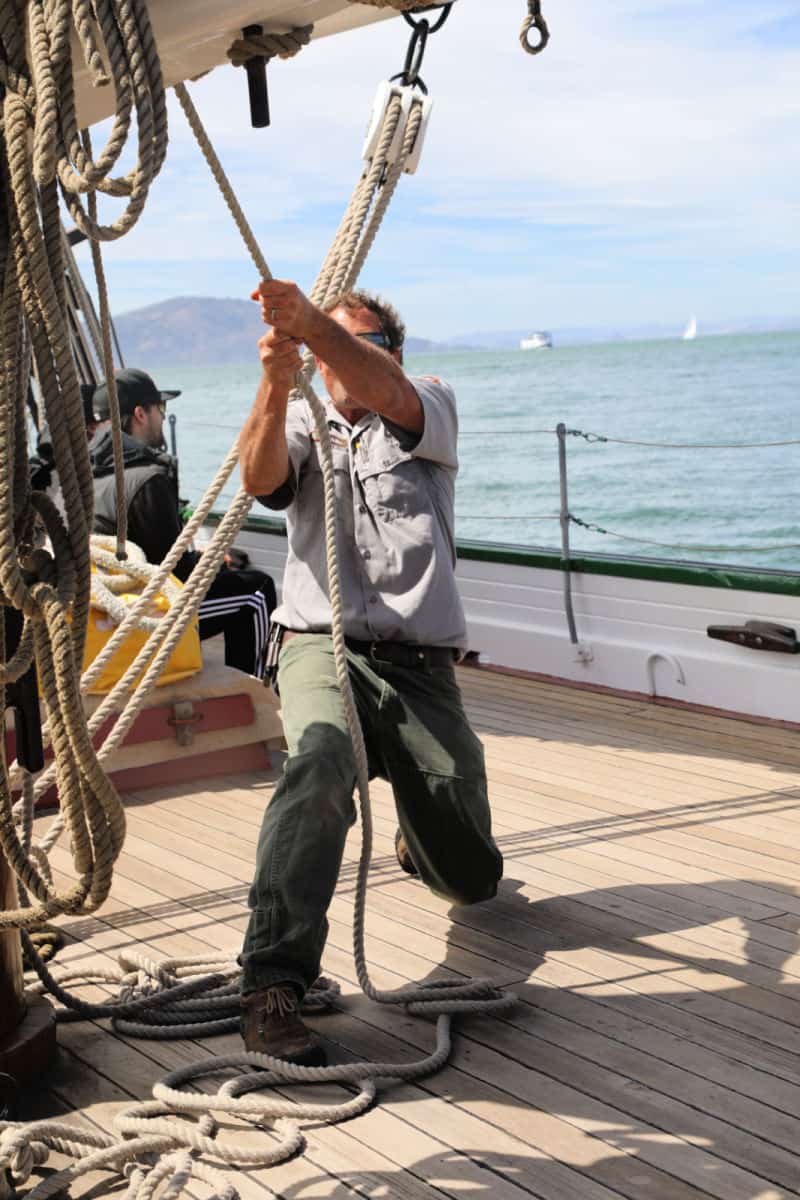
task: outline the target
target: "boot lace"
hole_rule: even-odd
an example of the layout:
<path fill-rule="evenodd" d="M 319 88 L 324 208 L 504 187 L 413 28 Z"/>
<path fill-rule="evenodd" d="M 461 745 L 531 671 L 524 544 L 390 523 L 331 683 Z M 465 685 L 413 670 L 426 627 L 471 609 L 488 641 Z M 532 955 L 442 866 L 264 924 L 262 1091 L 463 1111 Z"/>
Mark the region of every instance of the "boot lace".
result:
<path fill-rule="evenodd" d="M 264 997 L 264 1002 L 259 1011 L 259 1034 L 263 1036 L 266 1022 L 269 1017 L 276 1015 L 281 1018 L 289 1017 L 297 1012 L 298 1006 L 297 995 L 293 988 L 286 986 L 277 986 L 266 990 Z"/>

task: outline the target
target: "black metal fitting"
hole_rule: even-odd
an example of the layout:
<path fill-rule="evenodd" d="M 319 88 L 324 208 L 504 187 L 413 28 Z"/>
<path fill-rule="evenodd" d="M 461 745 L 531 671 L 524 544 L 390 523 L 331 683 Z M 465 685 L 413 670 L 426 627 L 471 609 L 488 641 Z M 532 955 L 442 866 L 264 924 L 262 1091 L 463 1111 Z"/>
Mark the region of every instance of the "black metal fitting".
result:
<path fill-rule="evenodd" d="M 267 77 L 267 60 L 265 55 L 255 55 L 246 61 L 244 65 L 247 73 L 251 120 L 252 128 L 262 128 L 270 126 L 270 116 Z M 261 25 L 250 25 L 243 28 L 242 33 L 245 39 L 251 36 L 260 36 L 263 31 Z"/>
<path fill-rule="evenodd" d="M 452 8 L 453 0 L 443 5 L 432 5 L 417 12 L 425 12 L 443 9 L 437 19 L 432 23 L 425 17 L 418 18 L 407 12 L 402 13 L 403 19 L 413 28 L 407 51 L 404 66 L 401 72 L 391 77 L 391 82 L 398 81 L 405 87 L 418 87 L 424 96 L 428 94 L 428 89 L 420 74 L 429 35 L 441 29 L 448 17 Z"/>

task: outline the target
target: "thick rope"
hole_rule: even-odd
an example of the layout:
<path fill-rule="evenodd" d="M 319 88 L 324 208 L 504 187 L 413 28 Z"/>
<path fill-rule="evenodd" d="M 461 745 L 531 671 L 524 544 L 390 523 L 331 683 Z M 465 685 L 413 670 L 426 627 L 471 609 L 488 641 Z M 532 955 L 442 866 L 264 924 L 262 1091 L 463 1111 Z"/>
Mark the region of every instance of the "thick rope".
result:
<path fill-rule="evenodd" d="M 401 12 L 406 12 L 424 8 L 430 6 L 429 0 L 348 0 L 349 3 L 354 3 L 365 4 L 371 7 L 382 8 L 391 8 Z"/>
<path fill-rule="evenodd" d="M 0 1167 L 8 1166 L 15 1180 L 24 1182 L 52 1149 L 71 1155 L 78 1161 L 32 1189 L 31 1198 L 55 1195 L 80 1174 L 96 1169 L 118 1171 L 149 1153 L 161 1156 L 149 1172 L 133 1167 L 127 1197 L 144 1200 L 165 1184 L 170 1198 L 182 1195 L 191 1177 L 211 1184 L 220 1195 L 234 1197 L 235 1189 L 196 1158 L 200 1152 L 226 1163 L 253 1166 L 283 1161 L 303 1146 L 302 1133 L 287 1117 L 338 1122 L 361 1112 L 375 1100 L 377 1078 L 415 1079 L 439 1069 L 450 1055 L 450 1014 L 461 1011 L 486 1011 L 508 1007 L 514 1000 L 480 979 L 461 985 L 416 986 L 380 993 L 369 980 L 364 949 L 364 902 L 372 839 L 365 747 L 347 672 L 336 549 L 336 512 L 330 444 L 325 409 L 301 371 L 297 384 L 312 408 L 322 448 L 328 569 L 335 659 L 356 759 L 363 832 L 353 937 L 358 978 L 365 993 L 380 1002 L 407 1003 L 411 1011 L 439 1014 L 435 1051 L 412 1064 L 361 1063 L 318 1069 L 301 1068 L 264 1055 L 244 1053 L 191 1066 L 172 1073 L 154 1088 L 154 1101 L 134 1108 L 117 1119 L 119 1131 L 133 1140 L 120 1142 L 105 1135 L 78 1135 L 71 1129 L 44 1121 L 31 1127 L 0 1126 Z M 39 962 L 35 967 L 44 985 L 80 1016 L 112 1014 L 116 1022 L 136 1018 L 126 1029 L 150 1036 L 197 1036 L 199 1027 L 220 1031 L 220 1023 L 235 1020 L 231 1007 L 233 963 L 133 965 L 129 960 L 121 965 L 122 979 L 96 973 L 92 976 L 122 985 L 119 998 L 106 1005 L 85 1005 L 62 987 L 73 973 L 52 974 Z M 103 761 L 121 741 L 147 691 L 164 666 L 252 502 L 240 489 L 170 614 L 170 621 L 160 621 L 139 656 L 91 719 L 98 724 L 131 686 L 156 642 L 160 646 L 98 757 Z M 325 261 L 326 280 L 313 292 L 323 301 L 353 283 L 392 194 L 368 201 L 363 178 L 353 197 L 337 251 Z M 282 1099 L 255 1097 L 254 1091 L 284 1082 L 335 1082 L 358 1087 L 358 1094 L 338 1105 L 296 1104 Z M 249 1120 L 273 1122 L 278 1144 L 253 1150 L 219 1144 L 211 1112 L 231 1113 Z M 200 143 L 244 236 L 262 278 L 272 278 L 205 134 Z M 390 179 L 392 191 L 403 168 L 377 159 L 391 145 L 400 115 L 399 104 L 390 106 L 376 159 L 365 174 L 380 186 Z M 226 1082 L 210 1097 L 183 1090 L 191 1081 L 233 1068 L 244 1068 L 247 1074 Z M 165 562 L 125 620 L 132 624 L 167 566 Z M 415 108 L 404 139 L 404 155 L 413 147 L 422 113 Z M 201 1124 L 175 1120 L 174 1111 L 189 1114 L 203 1110 Z M 186 89 L 179 85 L 178 95 L 186 111 Z M 51 733 L 57 733 L 58 716 L 51 714 Z M 166 561 L 177 561 L 177 543 Z"/>
<path fill-rule="evenodd" d="M 269 32 L 263 32 L 259 34 L 249 34 L 233 42 L 226 54 L 234 67 L 242 67 L 253 57 L 262 57 L 268 60 L 274 57 L 288 59 L 295 56 L 310 42 L 313 31 L 313 24 L 297 27 L 284 34 Z"/>
<path fill-rule="evenodd" d="M 90 601 L 90 566 L 88 548 L 93 499 L 82 406 L 66 318 L 63 242 L 56 189 L 59 183 L 78 226 L 100 238 L 120 236 L 136 219 L 166 150 L 166 111 L 160 69 L 144 0 L 99 0 L 96 6 L 99 41 L 89 0 L 37 0 L 24 7 L 5 0 L 0 5 L 0 79 L 4 87 L 2 114 L 6 230 L 2 308 L 3 424 L 8 450 L 0 470 L 0 600 L 21 610 L 25 619 L 19 647 L 3 673 L 7 682 L 20 677 L 35 659 L 55 757 L 53 771 L 61 798 L 63 826 L 68 828 L 78 879 L 65 893 L 55 890 L 39 859 L 27 853 L 17 833 L 11 807 L 11 786 L 4 767 L 0 799 L 0 849 L 19 870 L 20 883 L 36 902 L 0 916 L 0 923 L 30 926 L 48 915 L 103 903 L 124 832 L 124 816 L 117 796 L 101 769 L 88 734 L 76 682 L 76 665 L 82 658 Z M 19 397 L 27 381 L 21 334 L 23 314 L 29 331 L 64 500 L 66 527 L 44 497 L 31 496 L 20 465 L 25 454 L 24 413 Z M 104 72 L 99 46 L 103 46 L 119 101 L 111 140 L 95 164 L 78 134 L 74 109 L 71 33 L 73 22 L 89 69 L 96 79 Z M 78 196 L 88 192 L 91 215 L 97 189 L 130 199 L 120 220 L 106 229 L 85 220 Z M 134 108 L 139 146 L 138 165 L 121 181 L 107 175 L 124 148 Z M 31 547 L 35 514 L 44 524 L 52 545 L 51 553 Z M 23 22 L 27 16 L 30 49 L 29 72 Z"/>
<path fill-rule="evenodd" d="M 204 496 L 173 546 L 117 629 L 82 677 L 80 686 L 86 690 L 93 684 L 117 652 L 131 630 L 138 627 L 141 619 L 148 617 L 155 595 L 164 588 L 174 567 L 201 527 L 236 465 L 239 452 L 235 443 Z M 157 629 L 152 633 L 129 670 L 115 686 L 91 717 L 89 723 L 89 733 L 95 733 L 108 716 L 126 707 L 124 699 L 132 687 L 139 673 L 167 635 L 168 623 L 159 622 Z M 40 844 L 47 851 L 58 839 L 64 827 L 60 812 Z M 40 775 L 34 787 L 37 798 L 52 786 L 55 769 L 52 765 Z M 19 787 L 21 778 L 19 772 L 11 772 L 11 787 Z M 134 718 L 146 697 L 141 693 L 137 698 Z M 231 542 L 238 530 L 230 534 Z M 180 595 L 182 600 L 186 593 L 184 588 Z M 194 570 L 204 561 L 202 557 Z M 50 731 L 45 727 L 45 736 Z"/>
<path fill-rule="evenodd" d="M 142 586 L 150 582 L 158 569 L 146 561 L 144 554 L 139 547 L 132 543 L 123 543 L 126 564 L 121 568 L 118 558 L 110 551 L 115 539 L 93 534 L 91 541 L 91 554 L 93 567 L 91 593 L 93 606 L 107 613 L 118 626 L 122 624 L 131 608 L 121 598 L 122 594 L 137 594 Z M 183 588 L 171 577 L 167 577 L 162 586 L 162 593 L 172 606 L 176 603 Z M 151 632 L 157 628 L 162 618 L 162 613 L 155 617 L 141 613 L 136 616 L 135 628 Z"/>

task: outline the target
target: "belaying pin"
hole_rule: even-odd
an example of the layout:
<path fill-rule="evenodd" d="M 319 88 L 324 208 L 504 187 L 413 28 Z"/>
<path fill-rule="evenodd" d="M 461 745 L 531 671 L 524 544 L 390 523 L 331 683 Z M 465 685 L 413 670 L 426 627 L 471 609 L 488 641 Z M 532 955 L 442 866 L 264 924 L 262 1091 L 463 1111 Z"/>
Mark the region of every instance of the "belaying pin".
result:
<path fill-rule="evenodd" d="M 251 118 L 252 128 L 262 128 L 270 126 L 270 116 L 267 77 L 267 58 L 263 55 L 255 55 L 246 61 L 244 65 L 247 73 Z M 250 36 L 260 36 L 263 31 L 261 25 L 250 25 L 243 28 L 242 32 L 245 39 Z"/>

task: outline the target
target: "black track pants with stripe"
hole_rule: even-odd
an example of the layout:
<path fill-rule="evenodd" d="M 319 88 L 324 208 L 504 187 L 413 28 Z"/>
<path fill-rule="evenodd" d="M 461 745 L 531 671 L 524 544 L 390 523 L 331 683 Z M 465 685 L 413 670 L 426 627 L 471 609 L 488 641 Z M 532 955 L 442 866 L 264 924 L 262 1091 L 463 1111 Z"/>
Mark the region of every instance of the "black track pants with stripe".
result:
<path fill-rule="evenodd" d="M 223 632 L 225 641 L 225 664 L 262 679 L 270 613 L 276 605 L 275 585 L 269 575 L 254 569 L 232 570 L 225 568 L 218 573 L 199 609 L 199 630 L 202 641 Z"/>

